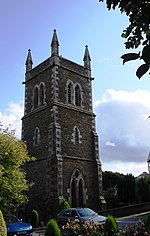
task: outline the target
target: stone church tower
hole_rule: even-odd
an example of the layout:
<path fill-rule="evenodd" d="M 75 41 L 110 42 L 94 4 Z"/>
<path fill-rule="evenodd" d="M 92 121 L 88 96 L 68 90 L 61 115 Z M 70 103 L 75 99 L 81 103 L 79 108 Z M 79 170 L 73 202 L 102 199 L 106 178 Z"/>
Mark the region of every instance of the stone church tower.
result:
<path fill-rule="evenodd" d="M 95 128 L 95 117 L 92 106 L 92 84 L 90 57 L 88 47 L 86 46 L 83 60 L 84 64 L 83 66 L 64 58 L 59 55 L 59 44 L 55 29 L 54 31 L 51 44 L 51 53 L 50 57 L 32 69 L 33 60 L 29 49 L 26 62 L 25 87 L 25 100 L 24 115 L 22 119 L 22 140 L 26 142 L 29 154 L 36 157 L 36 160 L 27 164 L 26 168 L 28 180 L 35 182 L 28 194 L 30 200 L 26 207 L 26 217 L 30 216 L 33 209 L 37 210 L 42 220 L 47 221 L 51 216 L 55 216 L 57 204 L 62 197 L 65 197 L 73 207 L 84 206 L 97 210 L 101 210 L 100 197 L 102 190 L 102 176 L 101 163 L 99 159 L 98 138 Z"/>

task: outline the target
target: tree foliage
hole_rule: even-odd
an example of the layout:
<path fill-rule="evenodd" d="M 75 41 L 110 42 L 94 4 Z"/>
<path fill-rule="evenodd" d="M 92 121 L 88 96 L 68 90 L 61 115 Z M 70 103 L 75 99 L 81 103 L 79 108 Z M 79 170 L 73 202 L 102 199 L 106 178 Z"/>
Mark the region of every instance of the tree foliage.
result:
<path fill-rule="evenodd" d="M 148 0 L 106 0 L 106 3 L 108 10 L 113 9 L 119 8 L 120 12 L 126 15 L 129 19 L 129 24 L 125 30 L 123 30 L 123 32 L 121 36 L 126 39 L 125 45 L 126 49 L 133 49 L 138 48 L 139 44 L 143 46 L 142 52 L 138 54 L 134 53 L 128 53 L 124 55 L 121 57 L 123 60 L 123 64 L 128 61 L 138 59 L 143 59 L 144 63 L 137 70 L 136 74 L 139 79 L 149 70 L 150 64 L 150 1 Z M 100 0 L 98 1 L 102 2 L 105 0 Z"/>
<path fill-rule="evenodd" d="M 111 236 L 119 234 L 118 233 L 118 225 L 116 220 L 112 215 L 108 215 L 106 219 L 106 221 L 104 225 L 104 229 L 105 233 L 106 236 Z"/>
<path fill-rule="evenodd" d="M 135 203 L 136 195 L 136 190 L 135 179 L 133 175 L 132 174 L 128 174 L 126 175 L 125 175 L 123 184 L 122 188 L 123 186 L 123 199 L 124 203 Z"/>
<path fill-rule="evenodd" d="M 126 175 L 115 172 L 108 171 L 104 171 L 102 175 L 103 179 L 103 187 L 105 195 L 107 206 L 109 208 L 118 207 L 119 203 L 123 204 L 142 203 L 150 200 L 150 196 L 149 179 L 148 177 L 140 178 L 136 178 L 131 174 L 126 174 Z"/>
<path fill-rule="evenodd" d="M 8 212 L 13 211 L 20 205 L 27 202 L 27 197 L 25 194 L 26 191 L 28 191 L 32 184 L 26 179 L 26 174 L 23 168 L 26 162 L 30 161 L 31 159 L 28 154 L 26 146 L 23 142 L 14 137 L 8 130 L 9 129 L 2 129 L 2 124 L 0 127 L 0 208 L 4 214 L 5 213 Z"/>
<path fill-rule="evenodd" d="M 31 220 L 31 224 L 33 228 L 37 228 L 39 225 L 39 215 L 37 211 L 36 210 L 32 210 Z"/>
<path fill-rule="evenodd" d="M 45 236 L 60 236 L 60 230 L 57 223 L 55 219 L 51 219 L 47 224 L 45 232 Z"/>
<path fill-rule="evenodd" d="M 141 202 L 148 202 L 150 200 L 149 197 L 150 193 L 149 195 L 150 192 L 149 187 L 149 178 L 145 177 L 143 178 L 139 178 L 141 179 L 137 180 L 137 191 L 138 201 Z"/>
<path fill-rule="evenodd" d="M 2 213 L 0 209 L 0 236 L 7 236 L 7 233 L 6 224 Z"/>
<path fill-rule="evenodd" d="M 57 207 L 57 213 L 60 213 L 63 209 L 70 208 L 71 207 L 68 201 L 63 197 L 60 199 L 60 201 Z"/>

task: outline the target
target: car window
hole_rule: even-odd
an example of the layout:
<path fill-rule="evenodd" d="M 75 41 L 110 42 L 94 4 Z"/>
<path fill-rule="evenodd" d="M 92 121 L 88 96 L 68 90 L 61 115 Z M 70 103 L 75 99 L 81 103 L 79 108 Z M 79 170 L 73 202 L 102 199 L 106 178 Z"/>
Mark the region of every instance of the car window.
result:
<path fill-rule="evenodd" d="M 76 211 L 77 210 L 72 210 L 71 213 L 71 217 L 78 217 L 78 215 Z"/>
<path fill-rule="evenodd" d="M 83 208 L 85 209 L 79 209 L 78 212 L 81 217 L 90 216 L 94 216 L 92 215 L 98 214 L 92 210 L 88 208 Z"/>
<path fill-rule="evenodd" d="M 66 217 L 70 217 L 70 210 L 68 208 L 62 215 Z"/>
<path fill-rule="evenodd" d="M 16 216 L 12 215 L 4 215 L 5 222 L 8 223 L 13 223 L 18 221 L 18 218 Z"/>

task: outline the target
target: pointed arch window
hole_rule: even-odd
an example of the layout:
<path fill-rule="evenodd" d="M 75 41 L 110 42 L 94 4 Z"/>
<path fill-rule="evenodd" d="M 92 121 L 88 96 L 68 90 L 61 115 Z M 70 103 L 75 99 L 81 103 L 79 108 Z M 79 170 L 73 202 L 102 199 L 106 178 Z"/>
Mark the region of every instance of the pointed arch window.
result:
<path fill-rule="evenodd" d="M 40 105 L 43 105 L 44 103 L 44 87 L 43 82 L 40 86 L 39 97 L 40 95 Z"/>
<path fill-rule="evenodd" d="M 38 87 L 35 87 L 34 92 L 34 108 L 37 108 L 38 106 Z"/>
<path fill-rule="evenodd" d="M 81 90 L 78 84 L 77 86 L 76 84 L 75 89 L 75 105 L 77 106 L 81 106 Z"/>
<path fill-rule="evenodd" d="M 70 189 L 71 197 L 70 195 L 71 203 L 72 207 L 84 207 L 86 203 L 86 194 L 85 183 L 84 178 L 80 170 L 78 169 L 76 169 L 72 175 L 70 182 Z"/>
<path fill-rule="evenodd" d="M 75 144 L 83 143 L 82 142 L 81 140 L 82 136 L 80 135 L 80 131 L 78 127 L 76 125 L 73 129 L 71 142 Z"/>
<path fill-rule="evenodd" d="M 68 98 L 68 103 L 71 104 L 73 103 L 73 86 L 71 82 L 68 84 L 67 90 L 67 94 L 68 96 L 67 100 Z"/>
<path fill-rule="evenodd" d="M 77 106 L 81 106 L 82 104 L 82 95 L 81 91 L 82 92 L 80 84 L 76 83 L 75 84 L 70 80 L 67 81 L 66 90 L 67 93 L 66 100 L 68 104 L 72 104 Z"/>
<path fill-rule="evenodd" d="M 74 132 L 74 140 L 75 144 L 78 144 L 79 142 L 79 131 L 77 127 L 75 127 Z"/>
<path fill-rule="evenodd" d="M 37 127 L 36 126 L 34 133 L 33 142 L 34 146 L 38 146 L 40 142 L 40 129 Z"/>

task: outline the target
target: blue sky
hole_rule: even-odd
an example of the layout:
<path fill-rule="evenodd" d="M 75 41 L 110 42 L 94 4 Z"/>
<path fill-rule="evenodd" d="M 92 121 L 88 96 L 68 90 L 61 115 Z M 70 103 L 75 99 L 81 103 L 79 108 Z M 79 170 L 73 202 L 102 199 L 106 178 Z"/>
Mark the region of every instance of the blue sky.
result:
<path fill-rule="evenodd" d="M 25 64 L 28 49 L 30 48 L 35 66 L 50 56 L 50 46 L 53 30 L 56 29 L 59 40 L 60 48 L 60 55 L 82 65 L 83 63 L 83 57 L 86 43 L 88 45 L 92 61 L 92 75 L 95 79 L 93 82 L 93 103 L 96 116 L 97 129 L 99 136 L 100 158 L 102 162 L 102 169 L 124 173 L 131 173 L 136 176 L 147 170 L 147 159 L 149 151 L 150 135 L 150 121 L 145 119 L 150 115 L 150 110 L 149 73 L 145 74 L 139 81 L 135 74 L 136 69 L 143 63 L 140 60 L 127 63 L 123 66 L 120 57 L 123 54 L 132 51 L 124 49 L 124 39 L 121 38 L 121 34 L 128 24 L 128 18 L 118 11 L 108 11 L 104 3 L 99 3 L 98 0 L 78 0 L 74 1 L 68 0 L 28 0 L 24 1 L 16 0 L 12 1 L 8 0 L 1 0 L 0 15 L 0 27 L 1 31 L 0 50 L 0 102 L 0 120 L 4 126 L 11 124 L 16 130 L 18 137 L 20 134 L 20 120 L 23 114 L 22 104 L 24 97 L 24 88 L 22 84 L 24 80 Z M 134 51 L 139 52 L 140 48 Z"/>

